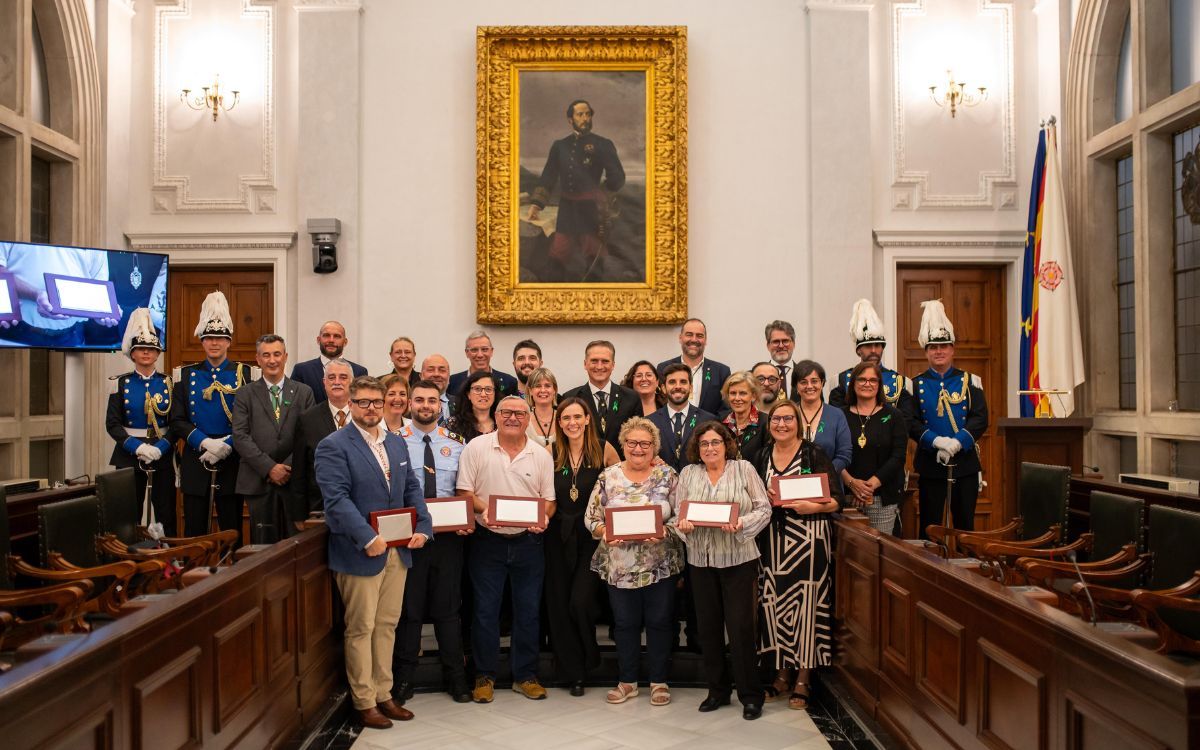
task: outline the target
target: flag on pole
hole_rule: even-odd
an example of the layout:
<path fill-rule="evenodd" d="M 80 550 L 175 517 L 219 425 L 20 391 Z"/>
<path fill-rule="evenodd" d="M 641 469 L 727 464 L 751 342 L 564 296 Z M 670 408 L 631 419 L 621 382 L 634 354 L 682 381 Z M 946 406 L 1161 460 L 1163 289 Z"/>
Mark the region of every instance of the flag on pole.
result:
<path fill-rule="evenodd" d="M 1085 376 L 1076 294 L 1076 281 L 1071 260 L 1065 202 L 1057 152 L 1056 131 L 1053 120 L 1041 130 L 1035 161 L 1022 278 L 1021 363 L 1021 390 L 1067 390 L 1063 396 L 1022 396 L 1021 402 L 1022 417 L 1034 416 L 1040 403 L 1057 417 L 1066 417 L 1074 412 L 1074 388 L 1084 382 Z"/>

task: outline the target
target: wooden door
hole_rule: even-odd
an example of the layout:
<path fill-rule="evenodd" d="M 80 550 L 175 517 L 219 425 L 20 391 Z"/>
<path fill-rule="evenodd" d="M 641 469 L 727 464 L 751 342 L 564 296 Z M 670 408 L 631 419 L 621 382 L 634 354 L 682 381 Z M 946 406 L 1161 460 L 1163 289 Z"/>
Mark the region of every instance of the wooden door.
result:
<path fill-rule="evenodd" d="M 255 342 L 259 336 L 274 331 L 272 272 L 270 268 L 250 268 L 218 269 L 211 267 L 180 267 L 173 265 L 169 268 L 168 287 L 167 351 L 165 355 L 165 369 L 169 372 L 173 367 L 203 360 L 205 356 L 199 340 L 194 334 L 203 300 L 212 291 L 223 291 L 228 301 L 234 326 L 233 339 L 228 355 L 231 360 L 253 364 L 255 360 Z"/>
<path fill-rule="evenodd" d="M 897 268 L 897 370 L 910 377 L 929 368 L 924 352 L 917 339 L 924 301 L 941 298 L 954 328 L 956 340 L 954 366 L 981 377 L 989 412 L 989 427 L 978 446 L 984 481 L 977 504 L 975 528 L 982 531 L 996 528 L 1005 522 L 1002 511 L 1004 494 L 1001 443 L 996 437 L 996 422 L 1007 415 L 1007 365 L 1006 294 L 1004 270 L 1002 266 L 946 266 L 914 265 Z M 916 530 L 916 495 L 906 504 L 905 530 Z M 909 487 L 916 487 L 914 476 Z"/>

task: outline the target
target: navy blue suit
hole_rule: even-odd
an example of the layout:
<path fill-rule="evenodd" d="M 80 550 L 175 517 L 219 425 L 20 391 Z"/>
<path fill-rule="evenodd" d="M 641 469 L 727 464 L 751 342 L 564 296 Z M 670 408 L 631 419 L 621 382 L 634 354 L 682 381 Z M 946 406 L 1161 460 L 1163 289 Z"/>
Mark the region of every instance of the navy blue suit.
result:
<path fill-rule="evenodd" d="M 318 444 L 314 458 L 315 472 L 324 502 L 326 524 L 329 530 L 329 566 L 332 571 L 361 576 L 374 576 L 383 571 L 388 555 L 368 556 L 364 549 L 377 535 L 369 520 L 371 512 L 406 507 L 417 509 L 416 531 L 425 535 L 430 544 L 434 538 L 431 519 L 424 500 L 422 485 L 414 470 L 404 440 L 390 433 L 386 434 L 384 443 L 391 473 L 390 484 L 385 477 L 372 450 L 356 426 L 348 424 L 346 428 L 333 432 Z M 412 567 L 411 551 L 400 546 L 397 550 L 406 568 Z"/>
<path fill-rule="evenodd" d="M 722 418 L 731 411 L 722 399 L 721 390 L 725 382 L 731 374 L 730 368 L 725 364 L 705 358 L 702 371 L 693 375 L 693 389 L 700 387 L 700 395 L 697 406 L 701 409 Z M 663 371 L 668 365 L 682 363 L 681 355 L 657 364 L 657 369 L 661 381 Z"/>
<path fill-rule="evenodd" d="M 327 401 L 323 380 L 324 368 L 319 357 L 307 361 L 296 363 L 289 377 L 299 383 L 305 384 L 312 390 L 314 398 L 314 404 L 319 404 Z M 369 373 L 366 368 L 354 362 L 350 362 L 353 378 L 364 376 Z"/>
<path fill-rule="evenodd" d="M 706 421 L 717 419 L 714 414 L 689 404 L 682 423 L 682 436 L 678 441 L 675 436 L 673 421 L 674 416 L 666 405 L 651 414 L 648 418 L 659 429 L 661 444 L 659 454 L 663 461 L 678 471 L 688 463 L 686 455 L 686 445 L 696 427 Z"/>
<path fill-rule="evenodd" d="M 491 374 L 495 380 L 499 391 L 495 396 L 497 401 L 504 396 L 517 394 L 519 384 L 516 378 L 512 375 L 492 369 Z M 469 372 L 464 370 L 451 375 L 447 387 L 446 394 L 452 398 L 462 395 L 462 391 L 470 374 Z"/>

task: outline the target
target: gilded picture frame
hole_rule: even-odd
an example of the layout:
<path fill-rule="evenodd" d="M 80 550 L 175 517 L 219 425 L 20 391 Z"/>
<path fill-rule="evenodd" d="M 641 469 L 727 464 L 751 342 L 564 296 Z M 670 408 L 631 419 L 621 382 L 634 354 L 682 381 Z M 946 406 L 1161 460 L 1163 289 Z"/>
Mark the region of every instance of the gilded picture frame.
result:
<path fill-rule="evenodd" d="M 682 322 L 687 316 L 687 188 L 686 27 L 591 26 L 583 27 L 477 27 L 477 319 L 482 324 L 661 324 Z"/>

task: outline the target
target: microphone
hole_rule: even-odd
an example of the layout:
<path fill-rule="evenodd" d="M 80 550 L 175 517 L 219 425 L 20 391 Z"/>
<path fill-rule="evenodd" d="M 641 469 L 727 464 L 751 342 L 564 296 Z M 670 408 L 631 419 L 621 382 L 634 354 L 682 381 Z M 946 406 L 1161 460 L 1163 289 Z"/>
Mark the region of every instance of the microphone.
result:
<path fill-rule="evenodd" d="M 235 548 L 234 546 L 230 546 L 226 553 L 219 559 L 215 565 L 209 566 L 209 570 L 210 574 L 216 574 L 220 566 L 222 566 L 234 552 Z"/>
<path fill-rule="evenodd" d="M 1100 473 L 1100 467 L 1097 465 L 1083 465 L 1082 468 L 1090 471 L 1094 473 Z"/>
<path fill-rule="evenodd" d="M 1075 550 L 1071 550 L 1067 553 L 1066 557 L 1073 565 L 1079 580 L 1084 587 L 1084 590 L 1090 605 L 1091 623 L 1093 627 L 1097 627 L 1097 617 L 1095 603 L 1077 562 Z"/>

